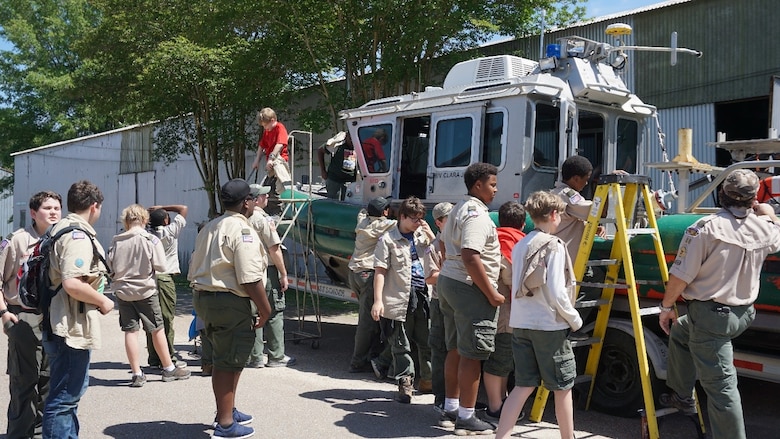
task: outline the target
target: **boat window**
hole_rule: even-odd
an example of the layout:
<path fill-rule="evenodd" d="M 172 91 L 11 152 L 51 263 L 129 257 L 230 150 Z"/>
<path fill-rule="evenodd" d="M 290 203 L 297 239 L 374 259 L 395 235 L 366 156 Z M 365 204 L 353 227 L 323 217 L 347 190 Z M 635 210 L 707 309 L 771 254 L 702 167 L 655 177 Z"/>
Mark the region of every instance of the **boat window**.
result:
<path fill-rule="evenodd" d="M 582 110 L 580 110 L 578 116 L 578 154 L 587 158 L 593 166 L 592 179 L 580 193 L 588 199 L 592 198 L 595 188 L 596 183 L 603 171 L 604 167 L 604 137 L 606 121 L 603 115 L 598 113 Z"/>
<path fill-rule="evenodd" d="M 631 174 L 636 173 L 636 167 L 638 143 L 638 123 L 633 120 L 620 118 L 617 124 L 617 144 L 616 169 L 623 170 Z"/>
<path fill-rule="evenodd" d="M 501 164 L 502 156 L 502 142 L 504 127 L 504 118 L 505 116 L 503 112 L 495 112 L 486 114 L 482 156 L 480 161 L 498 166 Z"/>
<path fill-rule="evenodd" d="M 550 105 L 542 103 L 536 103 L 536 116 L 534 138 L 534 142 L 533 161 L 535 166 L 541 168 L 556 168 L 559 157 L 559 139 L 560 111 L 556 108 Z"/>
<path fill-rule="evenodd" d="M 454 167 L 464 167 L 470 164 L 472 140 L 473 120 L 469 117 L 440 120 L 436 125 L 435 166 L 439 168 Z"/>
<path fill-rule="evenodd" d="M 391 161 L 391 154 L 392 124 L 382 124 L 380 125 L 366 126 L 358 128 L 358 134 L 366 164 L 368 173 L 386 173 L 389 169 L 389 165 Z"/>

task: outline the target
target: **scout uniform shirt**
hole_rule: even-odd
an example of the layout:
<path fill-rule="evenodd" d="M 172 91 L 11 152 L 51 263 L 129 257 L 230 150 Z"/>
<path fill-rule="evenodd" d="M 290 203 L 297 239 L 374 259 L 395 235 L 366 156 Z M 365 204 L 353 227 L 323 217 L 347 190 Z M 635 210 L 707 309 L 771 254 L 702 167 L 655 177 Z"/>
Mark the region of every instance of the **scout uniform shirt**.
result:
<path fill-rule="evenodd" d="M 477 198 L 467 195 L 452 209 L 442 235 L 442 239 L 445 244 L 445 260 L 439 274 L 472 286 L 473 282 L 467 272 L 461 258 L 461 249 L 466 248 L 478 252 L 492 286 L 497 289 L 500 267 L 500 248 L 495 224 L 489 215 L 487 206 Z"/>
<path fill-rule="evenodd" d="M 165 251 L 166 261 L 164 270 L 160 270 L 155 274 L 167 274 L 172 275 L 181 273 L 178 255 L 178 238 L 182 231 L 186 225 L 186 219 L 181 215 L 177 214 L 174 218 L 168 225 L 155 227 L 155 231 L 161 240 Z"/>
<path fill-rule="evenodd" d="M 81 278 L 101 294 L 105 288 L 107 268 L 94 253 L 95 249 L 103 257 L 105 252 L 97 240 L 94 228 L 78 214 L 71 213 L 55 225 L 51 232 L 52 236 L 65 227 L 72 225 L 78 226 L 85 231 L 75 230 L 62 236 L 56 241 L 51 253 L 49 275 L 53 286 L 60 285 L 64 279 Z M 101 345 L 100 313 L 95 305 L 81 302 L 73 298 L 62 288 L 52 299 L 50 309 L 50 321 L 53 334 L 64 338 L 67 345 L 75 349 L 98 349 Z"/>
<path fill-rule="evenodd" d="M 780 251 L 780 226 L 774 223 L 767 218 L 755 215 L 752 209 L 724 208 L 715 214 L 701 219 L 686 230 L 679 247 L 678 253 L 669 273 L 688 283 L 682 295 L 686 300 L 713 301 L 726 305 L 739 306 L 752 304 L 758 297 L 760 281 L 759 275 L 764 261 L 768 254 Z"/>
<path fill-rule="evenodd" d="M 139 301 L 150 297 L 157 292 L 155 273 L 164 270 L 166 261 L 165 251 L 161 240 L 138 225 L 114 237 L 108 252 L 107 262 L 113 273 L 110 290 L 115 292 L 117 298 L 124 301 Z"/>
<path fill-rule="evenodd" d="M 354 272 L 366 271 L 374 269 L 374 253 L 378 239 L 387 231 L 396 226 L 397 221 L 388 219 L 384 217 L 370 217 L 365 209 L 361 209 L 357 218 L 356 235 L 355 246 L 352 257 L 348 265 L 349 269 Z"/>
<path fill-rule="evenodd" d="M 0 267 L 2 270 L 2 289 L 5 300 L 7 304 L 12 305 L 23 306 L 18 296 L 18 276 L 21 264 L 23 261 L 27 260 L 32 253 L 36 244 L 40 237 L 32 225 L 26 228 L 20 229 L 13 232 L 0 242 Z"/>
<path fill-rule="evenodd" d="M 195 248 L 190 264 L 188 278 L 192 288 L 198 291 L 221 292 L 230 292 L 241 297 L 249 297 L 242 284 L 252 283 L 264 280 L 264 269 L 258 236 L 245 216 L 239 212 L 226 211 L 222 216 L 213 220 L 206 225 L 197 236 Z"/>
<path fill-rule="evenodd" d="M 589 211 L 592 205 L 592 201 L 586 200 L 581 194 L 564 183 L 556 181 L 554 189 L 550 192 L 559 196 L 566 204 L 566 210 L 561 216 L 561 221 L 555 233 L 566 245 L 570 256 L 574 260 L 576 259 L 581 239 L 584 232 L 585 226 Z"/>
<path fill-rule="evenodd" d="M 386 275 L 382 293 L 382 300 L 384 307 L 383 317 L 390 320 L 405 322 L 405 320 L 412 290 L 412 265 L 411 244 L 409 240 L 401 234 L 398 227 L 394 227 L 381 237 L 378 241 L 374 255 L 374 266 L 388 270 Z M 415 248 L 418 256 L 426 250 L 425 238 L 422 231 L 418 229 L 413 233 Z"/>
<path fill-rule="evenodd" d="M 263 209 L 255 208 L 253 213 L 249 220 L 259 237 L 261 254 L 262 254 L 263 271 L 264 273 L 262 281 L 264 285 L 266 281 L 266 271 L 271 262 L 268 256 L 268 249 L 275 245 L 281 244 L 281 240 L 277 232 L 274 219 L 266 213 Z"/>

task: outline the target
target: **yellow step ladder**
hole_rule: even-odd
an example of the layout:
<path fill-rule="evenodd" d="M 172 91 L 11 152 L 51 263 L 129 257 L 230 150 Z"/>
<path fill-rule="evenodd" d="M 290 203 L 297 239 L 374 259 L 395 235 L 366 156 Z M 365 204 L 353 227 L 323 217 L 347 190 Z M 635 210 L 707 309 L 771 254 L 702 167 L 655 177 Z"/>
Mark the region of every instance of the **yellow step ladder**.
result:
<path fill-rule="evenodd" d="M 668 281 L 668 271 L 655 216 L 652 209 L 653 201 L 649 188 L 649 180 L 647 176 L 610 174 L 601 176 L 593 198 L 593 204 L 589 213 L 574 265 L 574 274 L 577 281 L 577 294 L 582 286 L 600 288 L 602 292 L 599 300 L 576 303 L 577 308 L 598 307 L 593 334 L 587 341 L 572 341 L 572 347 L 589 346 L 589 352 L 584 373 L 575 380 L 575 384 L 589 382 L 586 409 L 590 406 L 596 375 L 616 289 L 627 291 L 643 393 L 648 438 L 659 439 L 657 416 L 677 411 L 673 409 L 663 409 L 657 413 L 654 400 L 641 316 L 659 314 L 657 306 L 640 309 L 637 282 L 635 276 L 630 243 L 631 237 L 639 235 L 650 235 L 652 239 L 661 277 L 664 284 Z M 616 228 L 609 259 L 594 261 L 589 260 L 599 224 L 613 222 Z M 537 389 L 536 395 L 529 419 L 534 422 L 540 422 L 550 392 L 542 386 Z M 582 282 L 588 266 L 608 266 L 603 284 Z M 643 201 L 646 211 L 647 228 L 631 228 L 630 224 L 634 219 L 636 207 L 639 200 Z M 604 211 L 609 203 L 614 205 L 615 219 L 602 218 Z M 618 278 L 622 266 L 625 283 Z M 703 432 L 703 424 L 700 417 L 700 426 Z"/>

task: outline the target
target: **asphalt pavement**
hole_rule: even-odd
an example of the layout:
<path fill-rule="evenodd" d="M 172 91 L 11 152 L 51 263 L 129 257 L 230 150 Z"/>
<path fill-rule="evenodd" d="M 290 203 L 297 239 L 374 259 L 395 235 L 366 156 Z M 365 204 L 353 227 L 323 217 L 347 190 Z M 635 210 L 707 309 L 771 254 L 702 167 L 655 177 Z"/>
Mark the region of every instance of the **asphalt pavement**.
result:
<path fill-rule="evenodd" d="M 288 368 L 246 369 L 241 377 L 236 398 L 238 409 L 253 415 L 257 438 L 417 438 L 454 437 L 452 431 L 437 426 L 438 414 L 432 409 L 433 395 L 416 395 L 409 406 L 392 401 L 397 386 L 388 381 L 377 381 L 371 373 L 352 374 L 347 371 L 352 348 L 356 319 L 354 311 L 322 316 L 320 327 L 312 310 L 307 308 L 304 319 L 298 318 L 293 294 L 293 301 L 288 301 L 286 328 L 289 338 L 296 330 L 315 337 L 287 341 L 287 353 L 298 358 L 297 364 Z M 165 383 L 160 380 L 160 371 L 147 370 L 149 380 L 143 388 L 129 388 L 130 376 L 116 310 L 102 318 L 103 348 L 93 351 L 89 387 L 78 408 L 82 438 L 209 438 L 215 410 L 210 378 L 200 376 L 199 360 L 186 333 L 191 321 L 189 296 L 185 294 L 180 297 L 176 326 L 176 347 L 194 374 L 189 380 Z M 779 437 L 774 424 L 779 403 L 777 397 L 780 385 L 741 378 L 740 385 L 744 399 L 748 437 L 758 439 Z M 575 415 L 576 438 L 640 438 L 640 422 L 638 418 L 626 419 L 595 412 L 576 410 Z M 551 400 L 541 423 L 521 422 L 515 428 L 514 437 L 546 439 L 559 437 L 554 418 L 554 408 Z M 692 422 L 682 415 L 670 415 L 659 420 L 661 438 L 697 438 Z M 0 362 L 6 363 L 7 339 L 0 336 Z M 0 395 L 0 406 L 4 412 L 9 395 L 4 390 Z M 0 377 L 0 389 L 7 389 L 8 377 L 4 373 Z M 5 432 L 6 420 L 3 415 L 0 419 L 0 432 Z"/>

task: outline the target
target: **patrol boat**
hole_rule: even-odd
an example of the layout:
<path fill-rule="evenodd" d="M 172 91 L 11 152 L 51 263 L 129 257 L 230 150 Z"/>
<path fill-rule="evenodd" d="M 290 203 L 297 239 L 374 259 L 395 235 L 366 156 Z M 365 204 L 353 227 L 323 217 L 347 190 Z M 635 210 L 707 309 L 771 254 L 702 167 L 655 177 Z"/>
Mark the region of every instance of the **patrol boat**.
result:
<path fill-rule="evenodd" d="M 398 201 L 414 194 L 430 208 L 438 202 L 458 202 L 466 192 L 462 176 L 468 165 L 482 161 L 498 166 L 498 193 L 489 207 L 494 211 L 507 200 L 522 202 L 534 191 L 553 188 L 561 162 L 575 154 L 587 157 L 594 166 L 594 181 L 598 175 L 620 169 L 632 174 L 647 174 L 649 167 L 685 172 L 708 165 L 683 161 L 647 164 L 648 135 L 657 124 L 657 110 L 630 91 L 619 73 L 626 63 L 628 50 L 648 50 L 700 55 L 696 50 L 673 47 L 667 48 L 647 48 L 606 44 L 571 35 L 548 47 L 547 57 L 538 61 L 507 55 L 485 57 L 457 63 L 448 73 L 441 87 L 427 87 L 424 91 L 378 99 L 340 113 L 354 142 L 359 179 L 349 185 L 346 200 L 316 199 L 298 203 L 292 235 L 326 267 L 319 279 L 300 279 L 312 272 L 298 273 L 292 284 L 323 295 L 355 301 L 353 293 L 344 285 L 355 238 L 354 230 L 358 211 L 376 196 Z M 602 356 L 591 405 L 609 413 L 633 416 L 642 405 L 642 390 L 630 319 L 624 319 L 626 308 L 617 295 Z M 771 255 L 762 274 L 757 318 L 751 329 L 735 341 L 735 362 L 741 375 L 780 382 L 780 265 L 777 255 Z M 675 195 L 682 213 L 659 216 L 658 223 L 667 262 L 672 263 L 685 229 L 713 209 L 699 208 L 706 194 L 687 206 L 687 182 L 682 179 L 678 193 L 656 191 L 659 208 L 666 209 Z M 654 387 L 660 388 L 666 376 L 666 338 L 657 328 L 644 327 Z M 631 243 L 637 279 L 660 279 L 653 248 L 648 236 L 636 236 Z M 663 287 L 644 286 L 639 293 L 646 297 L 661 299 Z M 628 26 L 616 23 L 606 31 L 618 36 L 631 32 Z M 594 249 L 609 249 L 610 242 L 596 242 Z M 589 185 L 582 194 L 590 199 L 595 188 Z M 709 190 L 714 191 L 719 183 L 717 175 Z M 733 166 L 756 167 L 748 162 Z M 761 166 L 780 166 L 764 161 Z M 720 171 L 710 166 L 713 175 Z"/>

